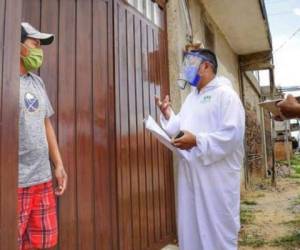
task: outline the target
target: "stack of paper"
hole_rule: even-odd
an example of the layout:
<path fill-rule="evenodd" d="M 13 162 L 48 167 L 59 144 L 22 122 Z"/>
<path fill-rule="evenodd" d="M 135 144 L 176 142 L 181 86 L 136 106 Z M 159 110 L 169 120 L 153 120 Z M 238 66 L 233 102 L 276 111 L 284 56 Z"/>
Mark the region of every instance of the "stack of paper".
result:
<path fill-rule="evenodd" d="M 284 99 L 276 99 L 274 100 L 269 100 L 259 103 L 260 107 L 261 106 L 271 113 L 275 116 L 279 116 L 281 115 L 280 112 L 279 108 L 277 107 L 277 103 L 283 100 Z M 294 97 L 296 98 L 299 103 L 300 101 L 300 97 Z"/>
<path fill-rule="evenodd" d="M 181 150 L 173 146 L 171 142 L 171 139 L 167 134 L 156 122 L 149 114 L 148 118 L 147 118 L 144 120 L 146 129 L 147 129 L 162 143 L 168 148 L 182 158 L 187 158 L 187 152 L 183 150 Z"/>
<path fill-rule="evenodd" d="M 280 116 L 280 111 L 278 107 L 276 106 L 278 102 L 282 101 L 284 99 L 278 99 L 274 100 L 269 100 L 259 103 L 260 107 L 261 106 L 271 113 L 275 116 Z"/>

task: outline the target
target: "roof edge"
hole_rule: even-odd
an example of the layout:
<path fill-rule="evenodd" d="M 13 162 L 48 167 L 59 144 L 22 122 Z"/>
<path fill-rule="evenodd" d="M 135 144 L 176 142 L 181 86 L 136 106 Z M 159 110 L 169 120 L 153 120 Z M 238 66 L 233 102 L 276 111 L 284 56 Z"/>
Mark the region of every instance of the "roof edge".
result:
<path fill-rule="evenodd" d="M 266 9 L 265 2 L 264 0 L 258 0 L 260 5 L 261 10 L 263 18 L 265 22 L 268 34 L 268 39 L 270 46 L 272 52 L 273 50 L 272 37 L 269 24 L 268 17 Z"/>

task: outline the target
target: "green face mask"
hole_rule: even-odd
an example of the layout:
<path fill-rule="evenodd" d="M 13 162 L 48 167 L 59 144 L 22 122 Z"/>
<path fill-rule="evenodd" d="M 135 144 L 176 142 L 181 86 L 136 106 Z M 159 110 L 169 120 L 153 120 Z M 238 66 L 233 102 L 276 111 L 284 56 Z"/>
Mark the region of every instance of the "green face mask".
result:
<path fill-rule="evenodd" d="M 43 50 L 40 48 L 29 48 L 23 44 L 21 45 L 25 46 L 29 51 L 29 52 L 28 56 L 22 58 L 24 65 L 25 69 L 28 71 L 36 70 L 42 66 L 43 62 Z"/>

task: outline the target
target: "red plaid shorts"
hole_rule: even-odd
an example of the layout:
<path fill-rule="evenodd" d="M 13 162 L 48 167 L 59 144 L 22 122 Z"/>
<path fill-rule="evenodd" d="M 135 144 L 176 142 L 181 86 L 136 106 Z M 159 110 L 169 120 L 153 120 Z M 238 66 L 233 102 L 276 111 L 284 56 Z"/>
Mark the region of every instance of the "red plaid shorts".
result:
<path fill-rule="evenodd" d="M 58 233 L 57 225 L 56 202 L 52 183 L 51 181 L 46 183 L 36 185 L 29 187 L 18 189 L 18 200 L 19 222 L 19 239 L 18 237 L 19 250 L 25 250 L 35 248 L 41 249 L 54 247 L 57 243 Z"/>

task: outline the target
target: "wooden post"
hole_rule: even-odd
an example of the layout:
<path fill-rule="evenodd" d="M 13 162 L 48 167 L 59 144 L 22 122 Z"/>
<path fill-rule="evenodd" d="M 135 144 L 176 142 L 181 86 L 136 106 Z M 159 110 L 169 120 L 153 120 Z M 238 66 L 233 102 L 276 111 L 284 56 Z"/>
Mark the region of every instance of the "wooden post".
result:
<path fill-rule="evenodd" d="M 275 132 L 275 122 L 273 116 L 271 120 L 272 127 L 271 132 L 272 130 L 272 179 L 271 183 L 275 188 L 276 184 L 276 168 L 275 153 L 274 148 L 275 150 L 275 139 L 276 141 Z M 269 71 L 270 79 L 270 90 L 272 99 L 274 98 L 275 88 L 274 71 L 274 70 L 272 67 Z"/>
<path fill-rule="evenodd" d="M 263 157 L 263 162 L 265 169 L 264 173 L 265 177 L 266 178 L 267 178 L 268 172 L 268 166 L 267 155 L 266 142 L 265 125 L 264 114 L 264 110 L 261 106 L 260 108 L 261 125 L 262 147 Z"/>
<path fill-rule="evenodd" d="M 0 250 L 12 250 L 17 249 L 17 193 L 18 171 L 18 135 L 19 99 L 19 66 L 20 34 L 21 10 L 22 2 L 19 0 L 0 0 L 0 63 Z"/>

